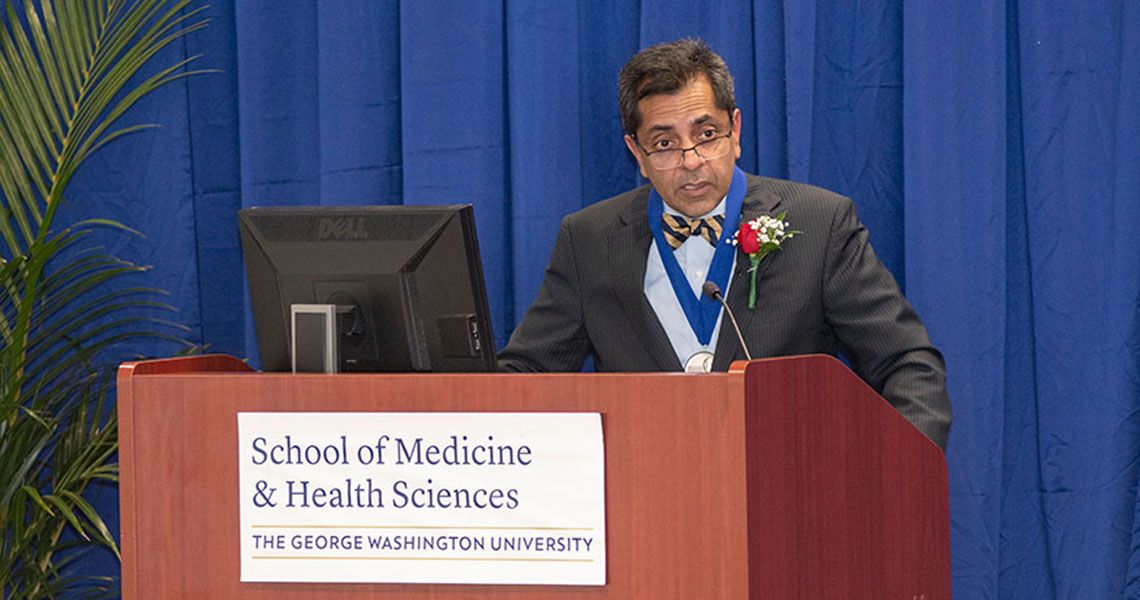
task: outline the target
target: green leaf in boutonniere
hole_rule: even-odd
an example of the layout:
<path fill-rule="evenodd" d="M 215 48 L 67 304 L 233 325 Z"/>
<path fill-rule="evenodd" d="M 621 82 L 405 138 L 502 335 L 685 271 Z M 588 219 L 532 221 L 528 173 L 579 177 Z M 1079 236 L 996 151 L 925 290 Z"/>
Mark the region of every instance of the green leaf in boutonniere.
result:
<path fill-rule="evenodd" d="M 751 279 L 748 308 L 754 310 L 756 299 L 756 279 L 758 267 L 762 259 L 772 252 L 782 249 L 782 242 L 804 232 L 790 229 L 790 225 L 785 219 L 786 211 L 776 216 L 762 215 L 753 220 L 742 223 L 739 229 L 732 238 L 731 243 L 738 246 L 749 258 Z"/>

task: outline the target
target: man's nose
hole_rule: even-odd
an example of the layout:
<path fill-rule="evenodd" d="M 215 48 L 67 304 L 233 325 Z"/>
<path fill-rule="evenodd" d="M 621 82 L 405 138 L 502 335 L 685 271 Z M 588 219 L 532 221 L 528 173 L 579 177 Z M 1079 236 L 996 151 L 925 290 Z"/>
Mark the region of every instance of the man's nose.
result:
<path fill-rule="evenodd" d="M 692 170 L 699 168 L 704 163 L 704 159 L 699 156 L 696 151 L 696 147 L 683 151 L 681 165 L 683 169 Z"/>

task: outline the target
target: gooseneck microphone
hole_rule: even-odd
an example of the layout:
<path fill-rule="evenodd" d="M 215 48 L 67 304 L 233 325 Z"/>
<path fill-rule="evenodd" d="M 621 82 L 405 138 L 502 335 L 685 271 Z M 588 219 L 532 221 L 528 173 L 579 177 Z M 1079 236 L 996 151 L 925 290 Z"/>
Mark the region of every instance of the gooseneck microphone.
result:
<path fill-rule="evenodd" d="M 752 357 L 748 349 L 733 313 L 725 301 L 718 285 L 712 281 L 706 281 L 702 287 L 702 292 L 707 296 L 717 301 L 721 304 L 729 318 L 741 346 L 744 351 L 746 358 L 751 361 Z"/>

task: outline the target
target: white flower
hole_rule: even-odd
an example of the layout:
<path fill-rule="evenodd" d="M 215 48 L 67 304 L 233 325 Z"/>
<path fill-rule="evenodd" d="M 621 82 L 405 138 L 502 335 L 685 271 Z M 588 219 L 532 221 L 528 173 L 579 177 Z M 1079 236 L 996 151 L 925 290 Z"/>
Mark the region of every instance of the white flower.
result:
<path fill-rule="evenodd" d="M 756 239 L 761 246 L 765 248 L 755 255 L 761 258 L 772 250 L 780 249 L 783 241 L 801 232 L 792 231 L 788 222 L 782 220 L 783 214 L 778 216 L 760 215 L 744 224 L 757 233 Z M 739 246 L 739 231 L 734 233 L 728 241 L 735 246 Z"/>

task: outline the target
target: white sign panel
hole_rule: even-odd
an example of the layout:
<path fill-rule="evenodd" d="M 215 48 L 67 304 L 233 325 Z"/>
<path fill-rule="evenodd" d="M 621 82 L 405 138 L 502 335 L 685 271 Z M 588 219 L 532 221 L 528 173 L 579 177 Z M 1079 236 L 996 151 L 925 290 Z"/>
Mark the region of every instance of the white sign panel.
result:
<path fill-rule="evenodd" d="M 600 414 L 594 413 L 239 413 L 241 580 L 249 582 L 348 582 L 605 585 L 604 454 Z"/>

